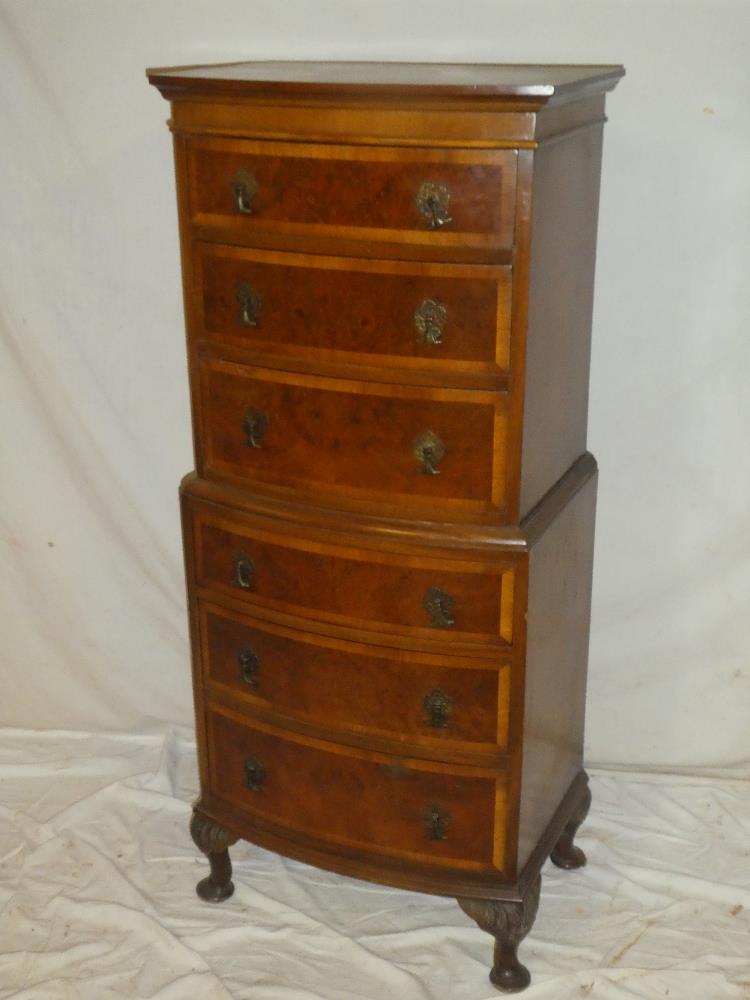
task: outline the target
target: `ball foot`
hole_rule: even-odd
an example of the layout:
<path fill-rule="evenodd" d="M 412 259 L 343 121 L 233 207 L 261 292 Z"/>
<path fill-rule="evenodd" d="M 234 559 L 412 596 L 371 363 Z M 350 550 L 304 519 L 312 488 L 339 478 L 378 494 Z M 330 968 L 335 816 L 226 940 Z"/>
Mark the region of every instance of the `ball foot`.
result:
<path fill-rule="evenodd" d="M 222 902 L 232 896 L 234 892 L 234 885 L 231 880 L 225 883 L 217 883 L 210 875 L 198 882 L 196 889 L 196 893 L 204 902 L 217 903 Z"/>
<path fill-rule="evenodd" d="M 228 849 L 238 838 L 222 828 L 198 809 L 194 809 L 190 826 L 191 834 L 196 845 L 206 856 L 210 865 L 210 874 L 196 885 L 197 895 L 206 902 L 217 903 L 228 899 L 234 893 L 234 886 L 231 880 L 232 870 Z"/>
<path fill-rule="evenodd" d="M 585 866 L 587 862 L 586 856 L 582 849 L 572 844 L 561 846 L 562 842 L 562 838 L 553 850 L 550 857 L 552 861 L 558 868 L 566 870 L 572 870 L 581 868 Z"/>
<path fill-rule="evenodd" d="M 584 867 L 587 862 L 586 855 L 579 847 L 574 844 L 574 839 L 578 829 L 587 816 L 591 803 L 591 794 L 587 785 L 573 813 L 551 853 L 550 860 L 559 868 L 566 870 L 572 870 Z"/>
<path fill-rule="evenodd" d="M 531 979 L 529 971 L 526 967 L 517 962 L 514 966 L 493 966 L 489 977 L 492 984 L 500 991 L 506 993 L 516 993 L 525 989 L 529 986 Z"/>
<path fill-rule="evenodd" d="M 532 927 L 537 911 L 541 886 L 541 877 L 537 876 L 522 898 L 506 900 L 458 898 L 458 902 L 462 909 L 495 939 L 493 966 L 489 977 L 492 984 L 499 990 L 506 993 L 517 993 L 529 986 L 531 979 L 529 970 L 518 961 L 517 954 L 518 946 Z"/>

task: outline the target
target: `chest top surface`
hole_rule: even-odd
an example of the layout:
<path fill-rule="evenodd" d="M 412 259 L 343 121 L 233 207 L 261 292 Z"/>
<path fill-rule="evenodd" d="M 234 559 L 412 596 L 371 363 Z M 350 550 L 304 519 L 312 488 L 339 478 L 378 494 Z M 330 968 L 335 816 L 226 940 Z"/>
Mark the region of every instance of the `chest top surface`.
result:
<path fill-rule="evenodd" d="M 168 97 L 220 94 L 231 95 L 293 97 L 305 94 L 323 97 L 399 97 L 407 95 L 446 100 L 498 99 L 541 105 L 579 98 L 588 93 L 604 92 L 613 88 L 624 73 L 623 66 L 616 65 L 442 64 L 388 62 L 253 61 L 226 64 L 153 68 L 146 71 L 149 81 Z"/>

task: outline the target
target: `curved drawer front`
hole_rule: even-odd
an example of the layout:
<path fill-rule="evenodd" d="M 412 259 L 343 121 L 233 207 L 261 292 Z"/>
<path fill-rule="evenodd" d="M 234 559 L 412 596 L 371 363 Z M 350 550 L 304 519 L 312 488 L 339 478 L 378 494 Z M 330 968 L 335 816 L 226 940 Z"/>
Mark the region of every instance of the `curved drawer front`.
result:
<path fill-rule="evenodd" d="M 394 635 L 408 635 L 442 646 L 454 640 L 501 646 L 512 642 L 514 572 L 512 563 L 488 563 L 436 557 L 420 557 L 321 542 L 315 538 L 289 533 L 291 526 L 280 525 L 271 532 L 247 518 L 227 519 L 210 506 L 194 505 L 194 535 L 197 586 L 288 615 Z"/>
<path fill-rule="evenodd" d="M 472 372 L 506 373 L 508 368 L 510 315 L 510 268 L 498 267 L 355 260 L 347 258 L 277 253 L 202 243 L 196 245 L 196 276 L 200 313 L 200 336 L 209 342 L 311 361 L 328 360 L 432 370 L 448 377 Z"/>
<path fill-rule="evenodd" d="M 377 242 L 379 253 L 396 254 L 401 247 L 410 245 L 426 258 L 441 250 L 459 259 L 469 250 L 491 259 L 493 250 L 512 247 L 514 228 L 516 153 L 512 150 L 459 150 L 311 144 L 220 139 L 192 139 L 188 144 L 189 209 L 193 223 L 231 232 L 231 242 L 271 246 L 298 237 L 309 240 L 353 239 Z"/>
<path fill-rule="evenodd" d="M 381 754 L 357 751 L 332 743 L 284 734 L 265 725 L 242 723 L 219 712 L 209 711 L 210 781 L 213 794 L 242 811 L 281 828 L 323 841 L 380 854 L 408 858 L 420 862 L 478 869 L 503 867 L 506 806 L 505 777 L 479 768 L 465 770 L 437 763 L 409 761 Z"/>
<path fill-rule="evenodd" d="M 355 506 L 390 504 L 392 508 L 439 520 L 451 517 L 479 518 L 488 513 L 503 515 L 506 493 L 507 396 L 500 393 L 398 386 L 278 372 L 211 360 L 202 365 L 201 380 L 204 474 L 216 478 L 225 477 L 258 485 L 276 486 L 300 495 Z"/>
<path fill-rule="evenodd" d="M 325 728 L 379 734 L 414 743 L 438 744 L 450 751 L 450 745 L 506 749 L 507 739 L 509 667 L 498 662 L 390 650 L 294 630 L 239 614 L 226 608 L 201 602 L 200 611 L 204 679 L 212 690 L 222 691 L 237 697 L 237 701 L 303 719 Z"/>

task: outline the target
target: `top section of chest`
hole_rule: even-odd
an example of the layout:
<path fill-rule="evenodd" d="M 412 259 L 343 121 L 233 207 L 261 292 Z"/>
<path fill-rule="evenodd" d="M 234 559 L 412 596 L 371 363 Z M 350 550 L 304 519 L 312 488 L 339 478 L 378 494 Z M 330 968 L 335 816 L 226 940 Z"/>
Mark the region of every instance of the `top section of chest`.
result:
<path fill-rule="evenodd" d="M 585 453 L 592 301 L 604 101 L 624 71 L 616 66 L 490 66 L 374 63 L 241 63 L 151 70 L 147 77 L 171 103 L 194 386 L 203 423 L 196 429 L 197 468 L 201 476 L 236 478 L 239 460 L 225 461 L 220 473 L 203 446 L 210 436 L 209 402 L 227 398 L 226 384 L 216 389 L 217 365 L 250 365 L 316 379 L 353 379 L 375 385 L 414 387 L 429 395 L 436 413 L 400 414 L 397 440 L 384 460 L 391 475 L 392 455 L 402 455 L 406 475 L 414 464 L 414 441 L 438 439 L 438 453 L 448 452 L 430 489 L 451 504 L 435 506 L 424 497 L 426 479 L 403 489 L 415 515 L 516 525 Z M 410 388 L 388 388 L 389 397 L 412 396 Z M 349 427 L 358 414 L 338 414 Z"/>
<path fill-rule="evenodd" d="M 204 231 L 236 242 L 326 252 L 333 242 L 359 255 L 444 261 L 508 262 L 519 235 L 519 151 L 604 121 L 604 93 L 615 85 L 622 71 L 619 67 L 584 67 L 258 62 L 218 66 L 149 70 L 149 78 L 172 103 L 171 127 L 176 134 L 189 137 L 190 219 Z"/>

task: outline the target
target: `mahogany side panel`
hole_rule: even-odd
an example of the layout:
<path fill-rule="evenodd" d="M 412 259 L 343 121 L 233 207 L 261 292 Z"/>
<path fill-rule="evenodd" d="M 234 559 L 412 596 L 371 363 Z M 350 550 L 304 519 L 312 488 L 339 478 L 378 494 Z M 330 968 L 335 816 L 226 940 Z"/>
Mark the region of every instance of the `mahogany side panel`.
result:
<path fill-rule="evenodd" d="M 591 593 L 596 489 L 596 474 L 592 475 L 532 546 L 529 556 L 529 568 L 525 678 L 518 867 L 523 867 L 551 821 L 558 806 L 582 768 Z"/>
<path fill-rule="evenodd" d="M 520 495 L 520 517 L 528 513 L 586 449 L 592 307 L 602 141 L 602 125 L 595 125 L 539 147 L 533 154 L 532 207 L 527 326 L 525 337 L 525 379 Z"/>

